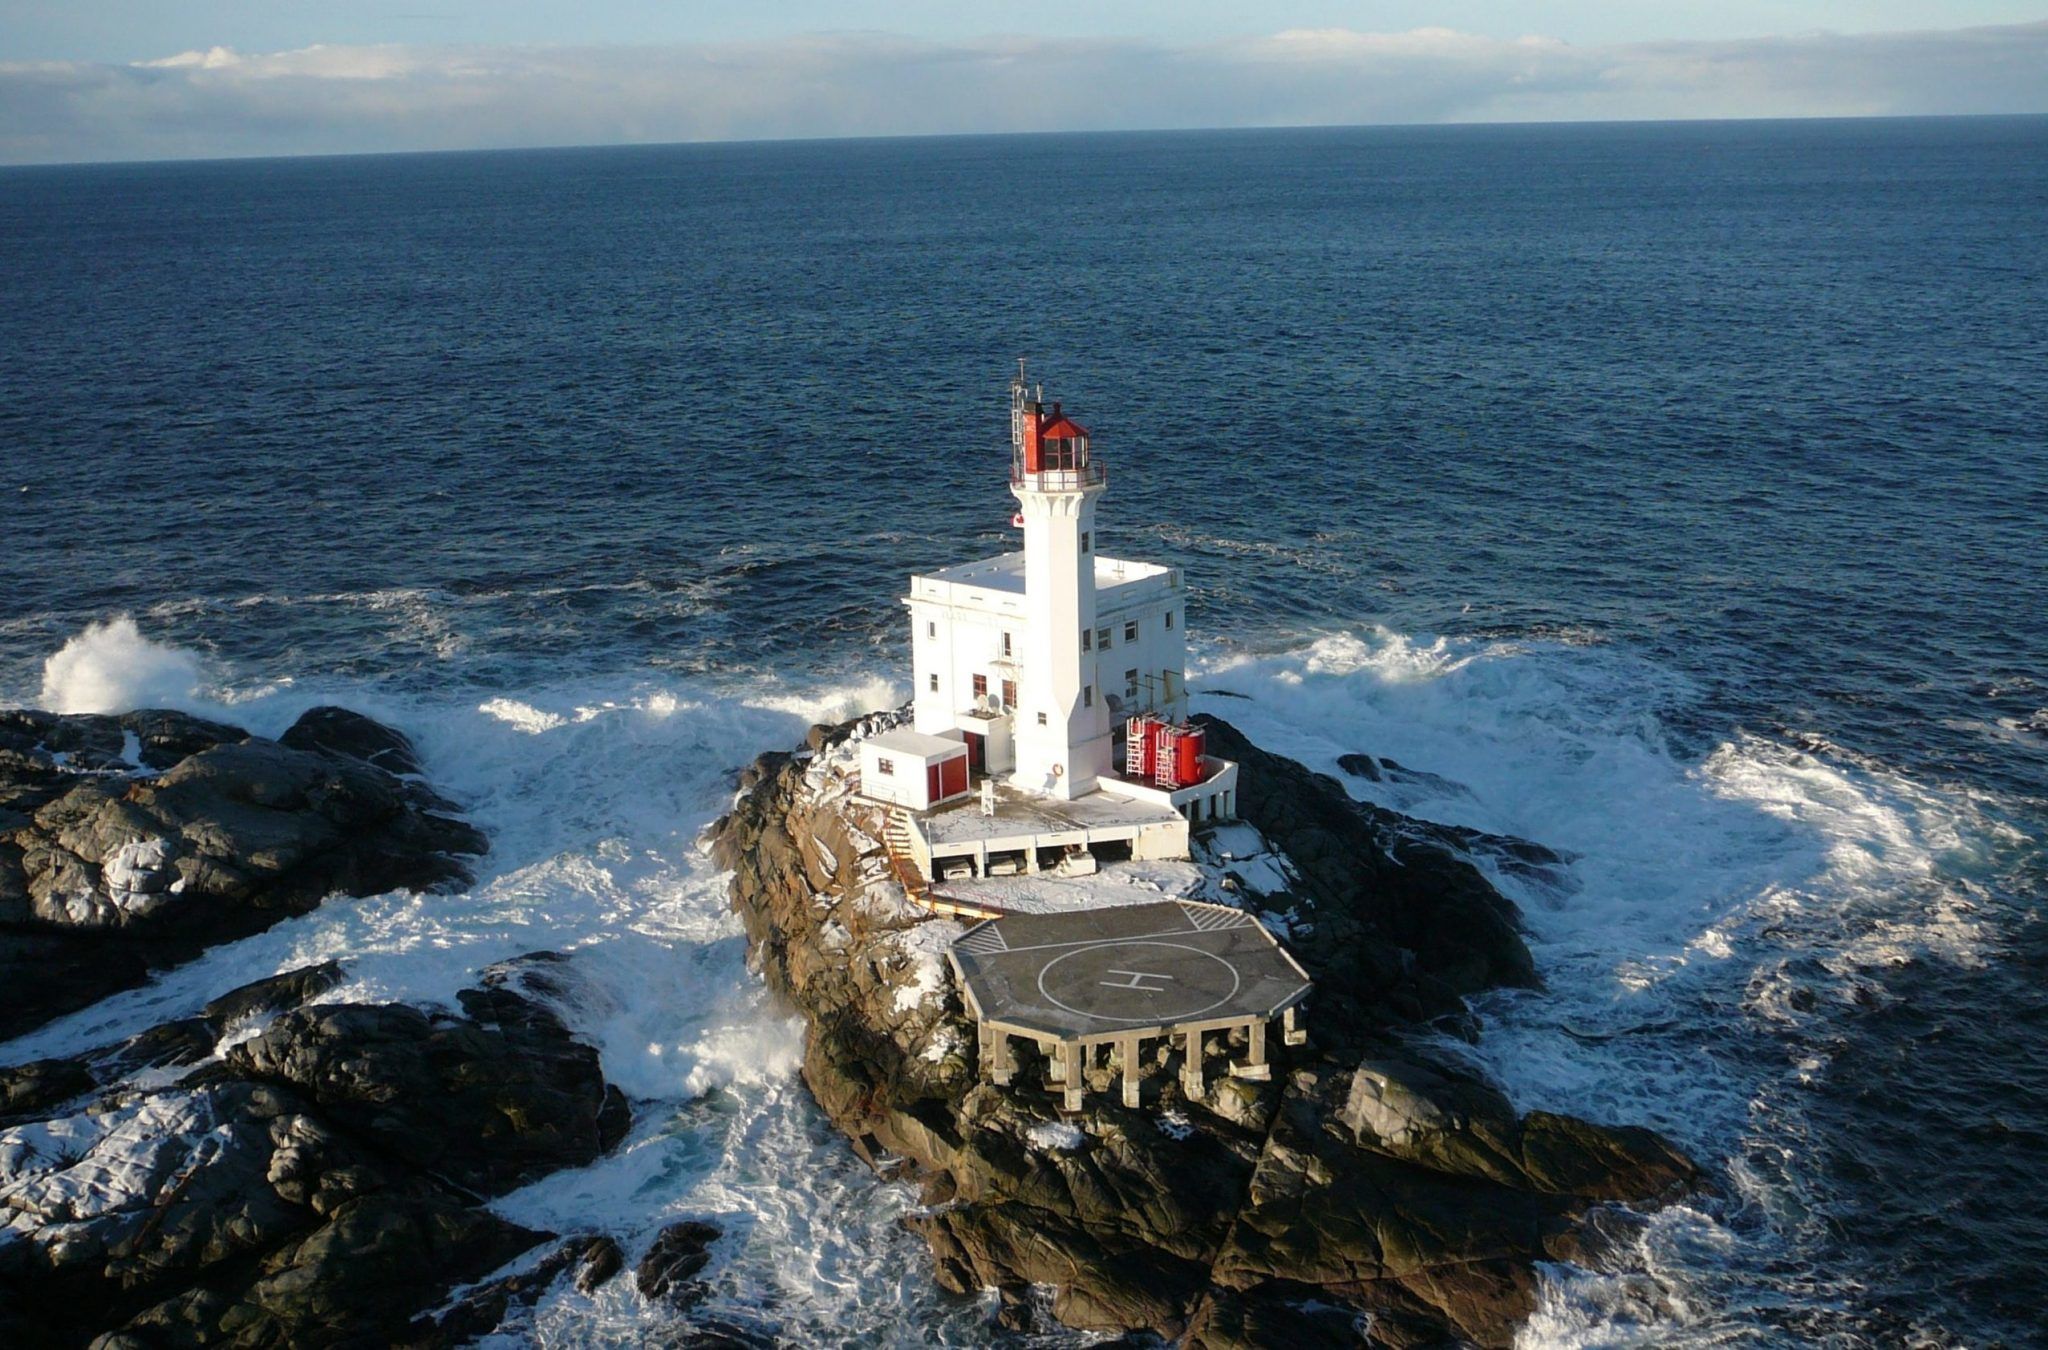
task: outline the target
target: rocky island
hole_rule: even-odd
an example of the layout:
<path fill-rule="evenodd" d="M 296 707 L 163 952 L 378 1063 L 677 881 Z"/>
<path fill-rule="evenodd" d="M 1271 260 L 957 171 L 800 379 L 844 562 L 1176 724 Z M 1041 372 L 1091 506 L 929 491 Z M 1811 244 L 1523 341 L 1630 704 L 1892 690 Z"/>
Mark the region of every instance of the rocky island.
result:
<path fill-rule="evenodd" d="M 1604 1245 L 1641 1209 L 1683 1195 L 1701 1181 L 1696 1167 L 1656 1133 L 1540 1112 L 1521 1113 L 1454 1047 L 1475 1032 L 1462 998 L 1489 987 L 1537 981 L 1514 909 L 1479 866 L 1555 875 L 1567 861 L 1534 843 L 1421 822 L 1353 799 L 1338 782 L 1258 749 L 1222 719 L 1200 718 L 1212 743 L 1242 767 L 1238 849 L 1201 853 L 1183 884 L 1209 898 L 1239 904 L 1292 936 L 1317 990 L 1309 1044 L 1280 1050 L 1270 1082 L 1217 1077 L 1198 1099 L 1184 1094 L 1174 1051 L 1160 1048 L 1138 1109 L 1117 1102 L 1105 1064 L 1082 1112 L 1066 1112 L 1042 1061 L 1024 1063 L 1009 1088 L 980 1081 L 974 1026 L 937 955 L 964 930 L 909 898 L 888 865 L 880 814 L 857 796 L 857 743 L 894 722 L 887 717 L 816 729 L 799 751 L 763 755 L 711 836 L 760 971 L 808 1023 L 804 1081 L 855 1150 L 881 1172 L 919 1186 L 923 1204 L 908 1221 L 931 1245 L 937 1282 L 964 1295 L 997 1290 L 1004 1324 L 1024 1328 L 1042 1311 L 1078 1329 L 1151 1332 L 1193 1346 L 1506 1344 L 1536 1303 L 1538 1262 L 1601 1263 Z"/>
<path fill-rule="evenodd" d="M 911 577 L 908 595 L 912 704 L 896 713 L 814 730 L 803 749 L 758 760 L 712 838 L 759 971 L 806 1019 L 805 1082 L 865 1161 L 920 1188 L 923 1206 L 908 1220 L 930 1245 L 937 1282 L 962 1295 L 996 1291 L 1003 1324 L 1024 1329 L 1045 1315 L 1086 1331 L 1147 1333 L 1193 1347 L 1507 1343 L 1536 1304 L 1540 1261 L 1601 1262 L 1605 1237 L 1629 1224 L 1627 1205 L 1655 1205 L 1699 1184 L 1697 1168 L 1655 1133 L 1515 1108 L 1460 1046 L 1477 1031 L 1463 998 L 1487 988 L 1539 982 L 1514 906 L 1487 872 L 1563 884 L 1567 860 L 1534 843 L 1416 820 L 1356 800 L 1336 781 L 1259 748 L 1223 719 L 1191 714 L 1186 681 L 1187 584 L 1179 568 L 1101 554 L 1095 512 L 1109 479 L 1087 430 L 1029 383 L 1021 366 L 1010 387 L 1010 488 L 1024 547 Z M 1395 762 L 1355 753 L 1338 765 L 1363 779 L 1414 774 Z"/>

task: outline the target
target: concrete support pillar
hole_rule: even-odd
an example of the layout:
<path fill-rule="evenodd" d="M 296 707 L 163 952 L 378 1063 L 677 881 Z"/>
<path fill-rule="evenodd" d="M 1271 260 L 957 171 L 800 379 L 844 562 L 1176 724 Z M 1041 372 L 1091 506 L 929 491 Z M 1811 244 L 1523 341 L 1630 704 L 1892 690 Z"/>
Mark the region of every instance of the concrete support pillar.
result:
<path fill-rule="evenodd" d="M 1231 1072 L 1233 1076 L 1254 1081 L 1268 1081 L 1271 1075 L 1271 1068 L 1267 1058 L 1266 1034 L 1267 1028 L 1265 1019 L 1256 1019 L 1247 1023 L 1247 1050 L 1244 1062 L 1232 1066 Z"/>
<path fill-rule="evenodd" d="M 1122 1099 L 1125 1107 L 1135 1109 L 1140 1106 L 1140 1039 L 1135 1036 L 1126 1036 L 1119 1043 L 1122 1060 Z"/>
<path fill-rule="evenodd" d="M 1203 1067 L 1203 1034 L 1193 1030 L 1183 1033 L 1184 1047 L 1184 1059 L 1181 1071 L 1181 1083 L 1184 1094 L 1191 1100 L 1198 1100 L 1203 1096 L 1205 1089 Z"/>
<path fill-rule="evenodd" d="M 1289 1046 L 1299 1046 L 1305 1043 L 1307 1038 L 1305 1030 L 1300 1027 L 1298 1014 L 1299 1010 L 1298 1005 L 1287 1008 L 1283 1015 L 1283 1035 L 1284 1043 Z"/>
<path fill-rule="evenodd" d="M 1065 1060 L 1060 1043 L 1049 1041 L 1040 1041 L 1038 1045 L 1041 1052 L 1047 1058 L 1047 1072 L 1050 1083 L 1059 1084 L 1064 1082 Z"/>
<path fill-rule="evenodd" d="M 1083 1049 L 1078 1042 L 1063 1042 L 1060 1047 L 1060 1058 L 1063 1064 L 1063 1112 L 1076 1113 L 1082 1110 L 1085 1082 L 1082 1072 L 1082 1057 Z"/>
<path fill-rule="evenodd" d="M 1007 1086 L 1011 1084 L 1016 1066 L 1009 1035 L 1001 1030 L 984 1027 L 985 1046 L 984 1051 L 985 1062 L 990 1066 L 991 1081 L 998 1086 Z"/>

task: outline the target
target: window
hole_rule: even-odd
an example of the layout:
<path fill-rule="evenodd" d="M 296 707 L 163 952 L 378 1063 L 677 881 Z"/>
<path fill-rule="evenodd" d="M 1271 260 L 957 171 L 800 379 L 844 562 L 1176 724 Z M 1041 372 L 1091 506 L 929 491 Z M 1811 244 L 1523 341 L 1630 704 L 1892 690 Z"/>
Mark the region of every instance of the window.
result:
<path fill-rule="evenodd" d="M 1175 692 L 1176 672 L 1170 669 L 1161 671 L 1161 686 L 1163 698 L 1170 702 L 1176 697 Z"/>
<path fill-rule="evenodd" d="M 977 700 L 985 698 L 988 692 L 988 680 L 986 674 L 975 674 L 972 678 L 973 694 Z"/>
<path fill-rule="evenodd" d="M 1012 634 L 1005 630 L 1001 635 L 1001 655 L 1009 658 L 1013 652 Z"/>
<path fill-rule="evenodd" d="M 1037 714 L 1036 718 L 1038 726 L 1046 726 L 1048 722 L 1048 718 L 1046 713 L 1041 711 Z"/>
<path fill-rule="evenodd" d="M 1164 628 L 1168 630 L 1173 630 L 1175 616 L 1173 611 L 1169 610 L 1164 614 Z"/>
<path fill-rule="evenodd" d="M 1097 646 L 1103 650 L 1109 650 L 1112 645 L 1112 630 L 1108 626 L 1097 629 Z"/>
<path fill-rule="evenodd" d="M 1093 707 L 1093 690 L 1092 685 L 1084 685 L 1083 692 L 1083 703 L 1084 707 Z"/>
<path fill-rule="evenodd" d="M 1083 629 L 1080 635 L 1080 649 L 1085 652 L 1091 650 L 1092 640 L 1092 631 L 1088 629 Z"/>
<path fill-rule="evenodd" d="M 1005 707 L 1014 707 L 1017 702 L 1017 686 L 1014 680 L 1004 679 L 1001 686 L 1002 702 Z"/>
<path fill-rule="evenodd" d="M 1090 552 L 1091 548 L 1091 531 L 1082 531 L 1080 538 L 1080 551 L 1084 553 Z"/>
<path fill-rule="evenodd" d="M 1125 677 L 1127 689 L 1126 698 L 1135 700 L 1138 692 L 1138 669 L 1130 669 L 1125 672 Z"/>
<path fill-rule="evenodd" d="M 935 672 L 929 675 L 929 689 L 933 692 L 938 692 L 939 688 L 939 675 Z"/>
<path fill-rule="evenodd" d="M 1126 643 L 1135 642 L 1138 637 L 1139 624 L 1137 620 L 1128 620 L 1124 626 L 1124 639 Z"/>
<path fill-rule="evenodd" d="M 936 637 L 936 625 L 935 621 L 928 621 L 927 628 L 927 637 Z"/>
<path fill-rule="evenodd" d="M 893 760 L 889 758 L 878 758 L 876 762 L 876 769 L 878 774 L 884 776 L 893 776 L 894 772 Z"/>

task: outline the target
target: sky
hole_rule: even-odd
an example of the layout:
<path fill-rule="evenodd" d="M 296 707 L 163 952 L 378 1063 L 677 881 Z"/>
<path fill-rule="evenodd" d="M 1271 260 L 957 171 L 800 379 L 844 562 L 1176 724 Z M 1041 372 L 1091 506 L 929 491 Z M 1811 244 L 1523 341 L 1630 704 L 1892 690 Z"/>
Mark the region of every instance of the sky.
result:
<path fill-rule="evenodd" d="M 0 0 L 0 163 L 968 132 L 1400 123 L 2048 112 L 2048 0 L 1436 0 L 1273 0 L 1258 6 L 1210 0 L 835 0 L 320 0 Z"/>

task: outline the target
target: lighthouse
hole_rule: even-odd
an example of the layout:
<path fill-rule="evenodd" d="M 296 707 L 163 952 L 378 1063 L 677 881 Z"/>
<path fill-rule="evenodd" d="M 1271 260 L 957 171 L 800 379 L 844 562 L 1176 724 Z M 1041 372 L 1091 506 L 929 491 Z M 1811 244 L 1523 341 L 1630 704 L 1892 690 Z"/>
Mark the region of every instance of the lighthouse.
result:
<path fill-rule="evenodd" d="M 1186 725 L 1186 585 L 1179 567 L 1103 555 L 1095 519 L 1108 477 L 1085 426 L 1025 376 L 1022 362 L 1010 383 L 1008 487 L 1023 548 L 913 576 L 904 602 L 911 618 L 912 722 L 862 743 L 862 795 L 921 816 L 909 822 L 919 866 L 972 857 L 975 869 L 1001 864 L 1014 847 L 1024 870 L 1035 870 L 1045 849 L 1185 858 L 1190 828 L 1233 815 L 1237 766 L 1205 753 L 1201 729 Z M 962 821 L 977 796 L 995 813 L 986 829 Z"/>
<path fill-rule="evenodd" d="M 1021 655 L 1014 783 L 1042 795 L 1068 800 L 1088 794 L 1112 768 L 1112 729 L 1093 654 L 1096 633 L 1095 512 L 1107 485 L 1105 466 L 1091 454 L 1089 432 L 1027 384 L 1021 367 L 1011 386 L 1012 461 L 1010 487 L 1019 504 L 1024 540 L 1024 595 L 1030 643 Z"/>

